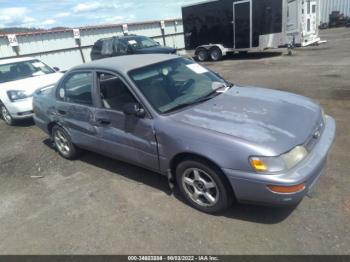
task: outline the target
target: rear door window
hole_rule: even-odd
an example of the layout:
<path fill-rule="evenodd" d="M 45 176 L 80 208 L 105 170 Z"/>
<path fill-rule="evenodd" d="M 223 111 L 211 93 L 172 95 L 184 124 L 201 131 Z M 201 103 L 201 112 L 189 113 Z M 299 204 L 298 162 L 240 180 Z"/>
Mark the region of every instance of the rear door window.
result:
<path fill-rule="evenodd" d="M 129 46 L 127 42 L 128 41 L 126 41 L 122 39 L 116 39 L 115 42 L 115 48 L 117 52 L 118 55 L 124 55 L 128 54 L 128 50 Z"/>
<path fill-rule="evenodd" d="M 68 77 L 61 87 L 59 88 L 57 96 L 62 101 L 78 104 L 84 105 L 91 106 L 93 105 L 92 94 L 92 72 L 80 72 L 78 73 L 74 73 Z"/>

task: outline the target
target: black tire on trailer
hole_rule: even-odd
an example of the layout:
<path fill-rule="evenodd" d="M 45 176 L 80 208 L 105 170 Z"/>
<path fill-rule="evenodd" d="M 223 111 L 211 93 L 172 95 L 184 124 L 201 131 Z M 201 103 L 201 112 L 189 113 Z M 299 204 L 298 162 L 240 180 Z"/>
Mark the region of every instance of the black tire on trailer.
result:
<path fill-rule="evenodd" d="M 209 56 L 208 52 L 205 48 L 201 48 L 197 50 L 196 55 L 195 57 L 197 61 L 202 62 L 208 61 L 209 60 Z"/>
<path fill-rule="evenodd" d="M 211 60 L 215 61 L 219 61 L 222 60 L 223 56 L 221 49 L 218 47 L 214 47 L 210 49 L 210 56 Z"/>

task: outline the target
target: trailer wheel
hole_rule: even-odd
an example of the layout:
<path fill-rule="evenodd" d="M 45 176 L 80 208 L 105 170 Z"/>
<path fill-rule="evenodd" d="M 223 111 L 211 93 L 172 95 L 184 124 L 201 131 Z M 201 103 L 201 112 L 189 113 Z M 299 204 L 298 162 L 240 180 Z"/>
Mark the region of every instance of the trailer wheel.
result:
<path fill-rule="evenodd" d="M 220 61 L 222 59 L 223 55 L 221 49 L 217 47 L 213 47 L 210 51 L 210 58 L 214 61 Z"/>
<path fill-rule="evenodd" d="M 203 48 L 202 48 L 198 50 L 196 55 L 196 59 L 201 62 L 208 61 L 209 55 L 207 50 Z"/>

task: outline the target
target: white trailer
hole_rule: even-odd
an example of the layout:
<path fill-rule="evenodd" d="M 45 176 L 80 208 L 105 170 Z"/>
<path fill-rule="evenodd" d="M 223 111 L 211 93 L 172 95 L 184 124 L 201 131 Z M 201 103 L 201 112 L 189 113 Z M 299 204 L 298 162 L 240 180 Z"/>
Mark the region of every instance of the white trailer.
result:
<path fill-rule="evenodd" d="M 320 23 L 320 0 L 287 0 L 287 13 L 286 44 L 293 46 L 302 46 L 302 47 L 314 44 L 320 42 L 319 31 L 318 26 Z"/>

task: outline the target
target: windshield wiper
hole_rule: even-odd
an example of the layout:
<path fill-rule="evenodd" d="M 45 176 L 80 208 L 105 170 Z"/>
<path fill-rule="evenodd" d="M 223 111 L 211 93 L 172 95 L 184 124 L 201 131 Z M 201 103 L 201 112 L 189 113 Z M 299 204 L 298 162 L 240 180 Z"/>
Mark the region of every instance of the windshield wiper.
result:
<path fill-rule="evenodd" d="M 164 113 L 170 113 L 170 112 L 178 110 L 186 107 L 189 106 L 199 103 L 196 99 L 195 101 L 183 103 L 176 106 L 170 109 L 163 112 Z"/>
<path fill-rule="evenodd" d="M 221 86 L 216 88 L 205 96 L 197 100 L 198 101 L 200 101 L 205 100 L 203 101 L 210 99 L 214 96 L 215 97 L 216 95 L 224 93 L 230 89 L 235 85 L 231 83 L 228 83 L 228 85 L 224 84 Z"/>
<path fill-rule="evenodd" d="M 162 113 L 167 113 L 181 109 L 186 107 L 189 106 L 201 103 L 209 100 L 215 97 L 220 94 L 224 93 L 228 90 L 234 86 L 234 84 L 230 83 L 228 84 L 230 85 L 222 85 L 221 87 L 217 88 L 206 95 L 200 98 L 193 101 L 180 104 Z"/>

